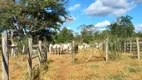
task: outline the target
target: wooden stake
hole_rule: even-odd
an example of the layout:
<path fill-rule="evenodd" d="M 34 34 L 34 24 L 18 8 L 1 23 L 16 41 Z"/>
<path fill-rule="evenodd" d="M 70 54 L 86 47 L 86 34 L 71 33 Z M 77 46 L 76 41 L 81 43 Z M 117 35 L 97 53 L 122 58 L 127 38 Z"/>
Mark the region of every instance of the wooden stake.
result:
<path fill-rule="evenodd" d="M 9 80 L 9 68 L 8 70 L 9 66 L 9 58 L 8 53 L 7 40 L 7 34 L 4 34 L 3 32 L 2 37 L 2 80 Z"/>
<path fill-rule="evenodd" d="M 108 38 L 107 36 L 106 43 L 106 61 L 108 61 Z"/>
<path fill-rule="evenodd" d="M 137 44 L 137 56 L 140 61 L 140 47 L 139 42 L 139 38 L 136 38 Z"/>
<path fill-rule="evenodd" d="M 31 79 L 32 75 L 32 59 L 31 55 L 33 50 L 32 49 L 32 38 L 29 38 L 28 41 L 29 50 L 28 59 L 28 69 L 29 75 L 29 79 Z"/>

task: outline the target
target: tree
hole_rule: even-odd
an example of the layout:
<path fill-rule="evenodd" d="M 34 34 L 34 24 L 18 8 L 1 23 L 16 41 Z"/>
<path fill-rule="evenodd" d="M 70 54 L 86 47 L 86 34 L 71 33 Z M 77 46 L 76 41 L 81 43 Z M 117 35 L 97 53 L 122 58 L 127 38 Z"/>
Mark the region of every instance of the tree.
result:
<path fill-rule="evenodd" d="M 110 27 L 111 34 L 115 36 L 122 37 L 126 37 L 124 38 L 128 37 L 131 37 L 134 32 L 134 27 L 132 22 L 131 21 L 132 17 L 127 15 L 125 16 L 121 16 L 121 17 L 117 19 L 117 21 L 111 24 Z"/>
<path fill-rule="evenodd" d="M 88 43 L 93 40 L 93 36 L 92 31 L 88 30 L 86 29 L 88 28 L 83 28 L 81 32 L 82 43 L 83 42 Z"/>
<path fill-rule="evenodd" d="M 81 43 L 81 35 L 77 32 L 75 32 L 74 38 L 75 42 L 80 43 Z"/>
<path fill-rule="evenodd" d="M 67 13 L 65 9 L 65 7 L 66 1 L 64 0 L 22 0 L 18 3 L 13 2 L 10 0 L 11 2 L 5 2 L 6 5 L 5 6 L 0 8 L 0 29 L 3 30 L 16 29 L 17 32 L 18 30 L 18 34 L 22 34 L 27 33 L 27 34 L 32 36 L 36 33 L 40 33 L 43 29 L 47 29 L 43 31 L 51 32 L 50 31 L 52 27 L 53 29 L 51 30 L 56 30 L 60 28 L 60 24 L 61 25 L 65 22 L 62 19 L 62 17 L 66 18 Z M 1 4 L 0 2 L 0 6 L 2 6 L 5 4 Z"/>
<path fill-rule="evenodd" d="M 57 38 L 57 42 L 59 43 L 72 42 L 72 41 L 74 38 L 74 36 L 72 30 L 68 29 L 65 27 L 64 27 L 58 35 Z"/>

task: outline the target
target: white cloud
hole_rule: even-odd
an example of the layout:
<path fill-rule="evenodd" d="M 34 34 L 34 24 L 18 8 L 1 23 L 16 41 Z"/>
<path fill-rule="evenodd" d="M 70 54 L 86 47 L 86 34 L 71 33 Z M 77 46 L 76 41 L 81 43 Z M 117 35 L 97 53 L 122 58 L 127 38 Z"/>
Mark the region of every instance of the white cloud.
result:
<path fill-rule="evenodd" d="M 111 24 L 110 23 L 108 20 L 105 20 L 105 21 L 97 23 L 95 26 L 96 27 L 102 28 L 100 27 L 104 28 L 102 27 L 106 27 Z"/>
<path fill-rule="evenodd" d="M 90 16 L 106 16 L 111 15 L 120 16 L 124 14 L 134 8 L 136 5 L 134 2 L 135 1 L 121 0 L 96 0 L 95 2 L 90 5 L 89 6 L 89 7 L 84 10 L 84 13 Z"/>
<path fill-rule="evenodd" d="M 69 11 L 72 11 L 80 7 L 80 4 L 77 4 L 68 8 Z"/>
<path fill-rule="evenodd" d="M 107 29 L 108 25 L 112 24 L 107 20 L 105 20 L 105 21 L 97 23 L 95 26 L 96 30 L 98 31 L 102 31 Z"/>
<path fill-rule="evenodd" d="M 142 32 L 142 24 L 138 24 L 134 25 L 135 29 L 135 32 Z"/>

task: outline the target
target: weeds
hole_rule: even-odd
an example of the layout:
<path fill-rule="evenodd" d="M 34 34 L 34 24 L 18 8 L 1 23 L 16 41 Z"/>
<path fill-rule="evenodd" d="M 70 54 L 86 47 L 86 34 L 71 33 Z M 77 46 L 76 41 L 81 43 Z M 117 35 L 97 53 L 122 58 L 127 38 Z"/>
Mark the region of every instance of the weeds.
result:
<path fill-rule="evenodd" d="M 92 65 L 87 65 L 89 69 L 93 69 L 92 70 L 100 68 L 99 67 L 99 65 L 94 65 L 90 64 Z"/>
<path fill-rule="evenodd" d="M 108 78 L 108 80 L 126 80 L 124 76 L 119 74 L 114 74 L 116 75 L 110 75 Z"/>

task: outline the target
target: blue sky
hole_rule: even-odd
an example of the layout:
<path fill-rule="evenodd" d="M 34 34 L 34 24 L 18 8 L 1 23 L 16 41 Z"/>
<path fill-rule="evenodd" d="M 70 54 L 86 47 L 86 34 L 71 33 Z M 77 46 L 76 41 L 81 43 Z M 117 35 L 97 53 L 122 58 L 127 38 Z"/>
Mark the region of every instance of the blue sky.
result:
<path fill-rule="evenodd" d="M 106 29 L 105 27 L 115 21 L 117 17 L 128 15 L 132 16 L 133 17 L 132 21 L 135 27 L 135 31 L 137 32 L 141 31 L 142 33 L 142 16 L 141 18 L 142 12 L 142 0 L 70 0 L 68 4 L 66 5 L 66 9 L 73 20 L 72 21 L 68 21 L 62 26 L 65 26 L 72 30 L 76 32 L 80 31 L 77 27 L 83 24 L 89 25 L 90 24 L 94 24 L 96 28 L 101 31 Z"/>

